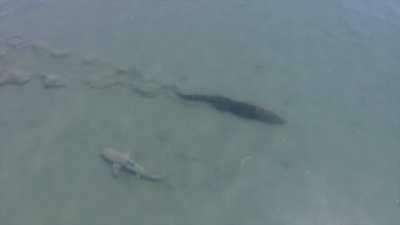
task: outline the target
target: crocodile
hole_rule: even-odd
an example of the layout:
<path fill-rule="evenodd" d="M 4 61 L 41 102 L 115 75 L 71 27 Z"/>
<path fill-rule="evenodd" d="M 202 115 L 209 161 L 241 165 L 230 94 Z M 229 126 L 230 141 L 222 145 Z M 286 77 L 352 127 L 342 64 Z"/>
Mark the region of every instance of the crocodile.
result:
<path fill-rule="evenodd" d="M 112 174 L 114 177 L 118 177 L 120 175 L 121 171 L 124 171 L 137 176 L 141 179 L 151 181 L 160 181 L 164 178 L 163 177 L 151 174 L 145 171 L 145 169 L 131 158 L 129 153 L 127 152 L 123 152 L 116 150 L 112 148 L 106 148 L 101 154 L 101 156 L 104 160 L 112 165 Z"/>
<path fill-rule="evenodd" d="M 195 102 L 202 102 L 208 104 L 218 111 L 223 112 L 229 113 L 236 116 L 244 119 L 253 120 L 273 125 L 282 125 L 286 123 L 285 119 L 284 119 L 272 111 L 253 104 L 241 101 L 231 99 L 227 97 L 215 95 L 191 94 L 185 94 L 176 89 L 171 89 L 178 97 L 184 100 Z"/>

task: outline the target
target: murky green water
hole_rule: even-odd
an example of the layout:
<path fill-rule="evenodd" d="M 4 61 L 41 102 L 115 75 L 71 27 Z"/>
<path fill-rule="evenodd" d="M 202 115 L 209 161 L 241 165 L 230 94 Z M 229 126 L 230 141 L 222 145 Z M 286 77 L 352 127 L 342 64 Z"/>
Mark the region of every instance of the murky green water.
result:
<path fill-rule="evenodd" d="M 85 0 L 60 1 L 38 0 L 1 0 L 0 8 L 0 223 L 7 225 L 101 224 L 202 225 L 220 224 L 329 225 L 396 225 L 400 219 L 400 119 L 399 91 L 400 83 L 400 4 L 394 0 L 378 1 L 270 1 L 216 0 L 212 1 L 152 0 Z M 204 104 L 186 102 L 173 96 L 168 90 L 171 84 L 188 93 L 216 94 L 255 104 L 272 110 L 289 121 L 284 126 L 271 126 L 219 112 Z M 100 159 L 100 153 L 108 146 L 128 153 L 148 171 L 166 176 L 165 182 L 153 183 L 125 173 L 113 178 L 111 166 Z"/>

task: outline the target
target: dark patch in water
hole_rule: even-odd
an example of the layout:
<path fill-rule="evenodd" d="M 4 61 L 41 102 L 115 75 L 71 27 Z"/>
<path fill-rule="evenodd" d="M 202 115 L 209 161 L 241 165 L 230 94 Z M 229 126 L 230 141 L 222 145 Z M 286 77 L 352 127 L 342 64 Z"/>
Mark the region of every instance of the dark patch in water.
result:
<path fill-rule="evenodd" d="M 197 102 L 203 102 L 208 104 L 219 111 L 224 112 L 230 113 L 241 118 L 263 122 L 268 124 L 277 125 L 281 125 L 287 122 L 284 119 L 275 113 L 271 111 L 255 105 L 248 103 L 231 99 L 226 97 L 214 95 L 187 94 L 184 94 L 178 91 L 175 91 L 176 95 L 185 100 Z"/>

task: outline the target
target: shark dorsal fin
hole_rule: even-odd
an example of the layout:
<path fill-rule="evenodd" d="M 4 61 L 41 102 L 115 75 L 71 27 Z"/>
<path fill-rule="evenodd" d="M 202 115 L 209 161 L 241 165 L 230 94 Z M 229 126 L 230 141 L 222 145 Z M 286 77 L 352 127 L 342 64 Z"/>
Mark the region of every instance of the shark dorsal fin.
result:
<path fill-rule="evenodd" d="M 123 157 L 127 159 L 127 160 L 130 159 L 131 155 L 130 152 L 122 152 Z"/>

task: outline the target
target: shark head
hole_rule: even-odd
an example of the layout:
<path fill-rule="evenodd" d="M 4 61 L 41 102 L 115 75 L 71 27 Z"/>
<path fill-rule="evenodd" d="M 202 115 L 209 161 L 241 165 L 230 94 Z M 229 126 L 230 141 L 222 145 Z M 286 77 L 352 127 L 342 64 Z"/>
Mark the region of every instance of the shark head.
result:
<path fill-rule="evenodd" d="M 103 158 L 107 161 L 109 161 L 113 163 L 124 163 L 128 161 L 130 161 L 130 154 L 128 153 L 120 152 L 112 148 L 106 148 L 101 154 L 102 158 Z"/>

